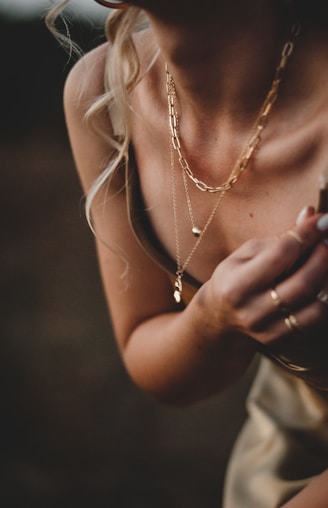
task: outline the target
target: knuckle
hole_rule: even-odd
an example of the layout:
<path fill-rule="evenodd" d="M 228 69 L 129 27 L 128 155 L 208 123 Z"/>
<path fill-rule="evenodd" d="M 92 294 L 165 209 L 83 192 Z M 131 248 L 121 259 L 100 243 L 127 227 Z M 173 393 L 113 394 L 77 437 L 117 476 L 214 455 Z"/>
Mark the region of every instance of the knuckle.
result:
<path fill-rule="evenodd" d="M 252 258 L 259 254 L 262 251 L 267 248 L 270 242 L 269 242 L 267 238 L 253 238 L 248 240 L 244 243 L 242 247 L 243 247 L 244 255 L 249 258 Z"/>
<path fill-rule="evenodd" d="M 220 297 L 225 305 L 228 305 L 229 307 L 236 308 L 236 309 L 240 307 L 242 299 L 241 296 L 240 292 L 240 288 L 237 284 L 232 281 L 226 281 L 226 283 L 220 287 Z"/>
<path fill-rule="evenodd" d="M 258 332 L 260 329 L 259 325 L 259 321 L 256 315 L 248 310 L 249 309 L 245 309 L 244 311 L 239 312 L 239 322 L 242 329 L 250 334 Z"/>
<path fill-rule="evenodd" d="M 257 306 L 250 304 L 249 306 L 245 306 L 240 308 L 237 312 L 238 320 L 240 328 L 246 333 L 251 336 L 255 336 L 259 334 L 267 333 L 271 328 L 271 324 L 270 320 L 267 315 L 262 312 Z"/>

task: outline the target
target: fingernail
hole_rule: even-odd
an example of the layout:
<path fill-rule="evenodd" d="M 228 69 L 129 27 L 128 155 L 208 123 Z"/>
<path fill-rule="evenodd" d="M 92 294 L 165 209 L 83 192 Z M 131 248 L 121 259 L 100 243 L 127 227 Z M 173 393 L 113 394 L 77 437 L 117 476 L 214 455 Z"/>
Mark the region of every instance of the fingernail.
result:
<path fill-rule="evenodd" d="M 320 217 L 320 218 L 317 222 L 317 229 L 319 229 L 321 231 L 327 231 L 328 229 L 328 213 L 327 213 Z"/>
<path fill-rule="evenodd" d="M 310 207 L 308 206 L 307 206 L 302 209 L 297 217 L 296 221 L 296 225 L 298 225 L 302 223 L 304 219 L 308 216 L 310 211 Z"/>

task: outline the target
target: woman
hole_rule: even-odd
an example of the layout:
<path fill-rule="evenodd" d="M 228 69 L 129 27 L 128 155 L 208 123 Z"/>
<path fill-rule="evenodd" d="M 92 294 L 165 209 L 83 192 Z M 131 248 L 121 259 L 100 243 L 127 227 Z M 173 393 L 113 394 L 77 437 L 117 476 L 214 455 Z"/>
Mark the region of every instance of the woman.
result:
<path fill-rule="evenodd" d="M 325 16 L 313 2 L 296 3 L 283 0 L 204 0 L 201 5 L 183 0 L 133 0 L 128 4 L 98 0 L 102 4 L 117 8 L 107 23 L 108 42 L 85 56 L 70 73 L 65 88 L 65 107 L 68 129 L 75 160 L 87 197 L 87 213 L 96 236 L 101 274 L 117 340 L 127 370 L 139 387 L 163 401 L 185 405 L 217 393 L 242 377 L 257 351 L 261 353 L 260 367 L 248 400 L 250 417 L 236 445 L 228 471 L 223 504 L 225 508 L 262 508 L 327 507 L 328 491 L 328 406 L 327 402 L 328 258 L 328 214 L 317 213 L 319 179 L 327 163 L 328 45 Z M 151 25 L 144 26 L 145 13 Z"/>

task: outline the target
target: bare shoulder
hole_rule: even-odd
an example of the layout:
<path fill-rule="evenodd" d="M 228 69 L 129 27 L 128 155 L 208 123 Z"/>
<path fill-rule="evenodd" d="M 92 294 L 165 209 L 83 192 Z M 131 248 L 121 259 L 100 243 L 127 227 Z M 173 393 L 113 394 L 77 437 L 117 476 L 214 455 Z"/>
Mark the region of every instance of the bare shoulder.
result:
<path fill-rule="evenodd" d="M 94 98 L 102 94 L 104 90 L 104 81 L 105 63 L 109 48 L 108 43 L 104 43 L 83 56 L 71 69 L 66 80 L 64 91 L 64 101 L 65 109 L 72 107 L 86 109 L 86 108 Z"/>
<path fill-rule="evenodd" d="M 106 61 L 110 58 L 111 48 L 109 42 L 105 43 L 85 54 L 71 69 L 66 80 L 64 92 L 64 99 L 69 101 L 73 98 L 78 99 L 91 100 L 93 97 L 101 95 L 104 91 L 104 75 L 106 71 Z M 135 46 L 140 67 L 141 76 L 147 72 L 148 67 L 156 54 L 157 49 L 151 29 L 146 29 L 133 35 L 133 41 Z"/>
<path fill-rule="evenodd" d="M 88 192 L 101 171 L 105 170 L 112 153 L 111 148 L 106 140 L 112 136 L 112 125 L 106 108 L 99 110 L 93 117 L 92 125 L 85 121 L 85 116 L 90 107 L 104 92 L 104 77 L 106 60 L 110 45 L 106 43 L 84 55 L 72 68 L 66 80 L 64 91 L 64 107 L 67 129 L 74 159 L 84 190 Z M 99 132 L 103 132 L 103 136 L 99 136 Z"/>

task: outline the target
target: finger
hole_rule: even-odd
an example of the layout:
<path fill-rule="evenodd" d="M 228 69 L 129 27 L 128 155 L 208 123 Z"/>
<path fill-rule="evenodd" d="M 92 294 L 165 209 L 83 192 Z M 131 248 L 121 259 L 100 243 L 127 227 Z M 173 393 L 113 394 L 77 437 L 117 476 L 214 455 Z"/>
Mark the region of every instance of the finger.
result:
<path fill-rule="evenodd" d="M 320 215 L 311 213 L 311 209 L 305 209 L 300 214 L 296 222 L 295 227 L 288 230 L 280 236 L 289 241 L 289 245 L 291 246 L 291 241 L 294 241 L 294 247 L 304 251 L 312 248 L 315 244 L 324 239 L 328 232 L 328 214 Z"/>
<path fill-rule="evenodd" d="M 310 217 L 310 216 L 314 215 L 315 211 L 314 207 L 308 206 L 307 206 L 303 208 L 299 214 L 296 220 L 296 225 L 300 225 L 305 219 Z"/>
<path fill-rule="evenodd" d="M 278 281 L 289 275 L 311 250 L 311 249 L 323 239 L 325 232 L 319 229 L 317 225 L 320 215 L 317 214 L 306 219 L 294 228 L 285 232 L 278 237 L 253 240 L 244 245 L 236 252 L 236 256 L 239 256 L 239 261 L 241 265 L 240 278 L 239 277 L 241 293 L 249 291 L 256 292 L 274 285 Z"/>
<path fill-rule="evenodd" d="M 255 339 L 268 346 L 274 346 L 279 348 L 285 352 L 295 355 L 311 355 L 315 344 L 320 344 L 328 346 L 327 336 L 328 324 L 328 306 L 324 306 L 321 302 L 316 299 L 308 305 L 298 310 L 285 315 L 276 310 L 264 320 L 258 322 L 254 327 L 249 334 Z"/>
<path fill-rule="evenodd" d="M 318 301 L 322 304 L 328 307 L 328 287 L 327 287 L 324 289 L 320 290 L 318 294 L 316 296 L 317 301 Z M 327 310 L 328 312 L 328 309 L 326 309 Z"/>
<path fill-rule="evenodd" d="M 291 332 L 297 332 L 297 328 L 300 328 L 297 318 L 289 317 L 302 314 L 302 322 L 308 326 L 321 325 L 322 322 L 328 322 L 328 284 L 316 294 L 311 295 L 306 304 L 297 307 L 284 296 L 281 296 L 282 293 L 279 287 L 267 290 L 257 294 L 250 298 L 247 306 L 239 310 L 239 320 L 243 331 L 255 337 L 258 334 L 265 334 L 268 341 L 275 340 L 278 338 L 283 338 Z"/>
<path fill-rule="evenodd" d="M 294 355 L 304 355 L 304 358 L 317 354 L 315 347 L 320 345 L 320 349 L 326 350 L 328 346 L 327 338 L 328 318 L 328 306 L 326 310 L 319 302 L 315 300 L 310 304 L 286 317 L 277 325 L 276 330 L 277 335 L 276 344 L 280 342 L 281 346 L 286 352 L 290 347 L 290 353 Z"/>
<path fill-rule="evenodd" d="M 285 278 L 275 286 L 275 290 L 284 304 L 291 309 L 297 309 L 302 306 L 315 299 L 317 294 L 328 284 L 328 248 L 320 242 L 305 260 L 290 276 Z"/>
<path fill-rule="evenodd" d="M 328 231 L 328 213 L 322 216 L 315 214 L 308 217 L 304 218 L 302 222 L 284 233 L 279 237 L 279 241 L 272 245 L 272 249 L 268 252 L 263 252 L 263 259 L 259 258 L 262 263 L 263 268 L 265 268 L 263 283 L 267 282 L 269 277 L 273 275 L 279 280 L 289 275 L 292 270 L 297 268 L 300 264 L 306 260 L 309 253 L 312 249 L 324 239 Z"/>
<path fill-rule="evenodd" d="M 318 299 L 314 299 L 310 304 L 306 306 L 301 309 L 296 313 L 300 322 L 305 335 L 309 337 L 311 343 L 316 342 L 319 338 L 319 330 L 321 330 L 321 335 L 325 337 L 325 342 L 328 343 L 327 338 L 328 316 L 328 307 L 321 304 Z"/>
<path fill-rule="evenodd" d="M 220 282 L 220 291 L 233 307 L 240 308 L 252 297 L 273 287 L 278 283 L 291 276 L 300 263 L 304 263 L 306 258 L 316 244 L 320 243 L 326 232 L 317 227 L 318 220 L 326 216 L 328 229 L 328 214 L 323 216 L 317 214 L 305 219 L 292 230 L 293 234 L 284 233 L 279 237 L 261 238 L 251 240 L 242 246 L 218 266 L 216 274 Z M 221 271 L 226 273 L 228 269 L 230 273 L 238 273 L 238 277 L 223 278 Z"/>

